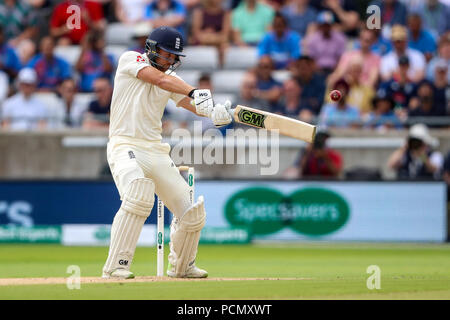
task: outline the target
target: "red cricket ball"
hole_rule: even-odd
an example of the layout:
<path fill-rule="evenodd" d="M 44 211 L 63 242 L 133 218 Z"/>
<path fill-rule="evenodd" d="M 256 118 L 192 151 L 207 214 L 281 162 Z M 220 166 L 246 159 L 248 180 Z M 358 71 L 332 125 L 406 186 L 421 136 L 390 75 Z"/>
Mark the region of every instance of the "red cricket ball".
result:
<path fill-rule="evenodd" d="M 335 101 L 339 101 L 341 99 L 342 95 L 340 91 L 338 90 L 333 90 L 332 92 L 331 90 L 330 96 L 331 100 Z"/>

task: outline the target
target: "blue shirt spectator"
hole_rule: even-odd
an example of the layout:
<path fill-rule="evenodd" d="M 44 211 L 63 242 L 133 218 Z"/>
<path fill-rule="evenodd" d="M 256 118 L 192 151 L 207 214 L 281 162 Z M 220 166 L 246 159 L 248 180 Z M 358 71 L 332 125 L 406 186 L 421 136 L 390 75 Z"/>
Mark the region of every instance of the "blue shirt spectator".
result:
<path fill-rule="evenodd" d="M 150 20 L 154 29 L 161 26 L 170 26 L 175 28 L 182 34 L 184 39 L 186 40 L 186 35 L 185 31 L 184 24 L 187 14 L 186 8 L 181 2 L 174 0 L 155 0 L 148 5 L 145 10 L 144 17 L 145 20 Z"/>
<path fill-rule="evenodd" d="M 416 91 L 416 85 L 409 81 L 404 81 L 392 79 L 386 82 L 383 82 L 379 85 L 378 94 L 387 95 L 393 98 L 395 103 L 396 107 L 407 108 L 409 104 L 410 100 L 414 95 Z"/>
<path fill-rule="evenodd" d="M 295 78 L 301 87 L 300 102 L 300 109 L 303 110 L 305 109 L 310 111 L 314 115 L 318 115 L 322 106 L 326 87 L 326 80 L 324 76 L 315 71 L 315 62 L 310 56 L 301 56 L 297 61 L 293 69 Z"/>
<path fill-rule="evenodd" d="M 68 62 L 54 55 L 54 39 L 48 36 L 43 38 L 40 43 L 41 48 L 41 52 L 31 59 L 27 66 L 34 69 L 36 71 L 38 78 L 38 89 L 43 90 L 56 90 L 56 87 L 64 80 L 72 77 L 71 67 Z"/>
<path fill-rule="evenodd" d="M 93 91 L 93 83 L 98 78 L 107 78 L 111 79 L 114 71 L 115 60 L 113 56 L 105 52 L 105 40 L 102 34 L 97 32 L 90 33 L 84 38 L 82 46 L 82 51 L 78 60 L 75 66 L 76 70 L 80 73 L 80 91 L 87 92 Z"/>
<path fill-rule="evenodd" d="M 422 15 L 424 28 L 431 32 L 436 39 L 442 34 L 449 30 L 450 30 L 450 6 L 447 4 L 445 4 L 438 0 L 429 0 L 425 1 L 420 1 L 417 8 L 411 9 L 418 12 Z"/>
<path fill-rule="evenodd" d="M 281 10 L 281 12 L 286 19 L 288 23 L 289 28 L 304 37 L 310 24 L 315 22 L 317 18 L 317 12 L 312 6 L 308 5 L 308 1 L 300 0 L 295 0 L 285 6 Z"/>
<path fill-rule="evenodd" d="M 38 75 L 38 89 L 56 89 L 56 86 L 60 84 L 62 81 L 71 77 L 71 67 L 67 62 L 60 58 L 55 56 L 52 60 L 47 60 L 42 54 L 38 54 L 29 62 L 27 66 L 35 69 Z"/>
<path fill-rule="evenodd" d="M 350 87 L 347 81 L 341 79 L 336 82 L 334 86 L 335 89 L 341 91 L 341 98 L 338 102 L 334 103 L 328 103 L 323 106 L 319 116 L 319 126 L 324 127 L 332 127 L 347 128 L 355 125 L 359 125 L 361 121 L 359 109 L 347 103 L 348 95 L 350 91 Z"/>
<path fill-rule="evenodd" d="M 390 40 L 383 37 L 381 33 L 376 31 L 378 31 L 379 30 L 375 30 L 377 33 L 377 37 L 373 44 L 372 44 L 370 49 L 372 53 L 373 53 L 380 56 L 380 57 L 386 54 L 392 50 L 392 46 Z M 354 49 L 360 49 L 361 45 L 359 40 L 357 40 L 354 45 Z"/>
<path fill-rule="evenodd" d="M 12 75 L 16 75 L 21 68 L 22 66 L 20 60 L 18 56 L 13 48 L 6 44 L 1 44 L 0 47 L 0 70 L 4 71 L 11 76 Z"/>
<path fill-rule="evenodd" d="M 383 26 L 388 25 L 392 26 L 396 24 L 406 25 L 407 17 L 407 9 L 404 4 L 397 0 L 392 0 L 388 1 L 384 0 L 375 0 L 369 5 L 377 5 L 381 10 L 381 22 Z"/>
<path fill-rule="evenodd" d="M 336 103 L 331 103 L 323 105 L 321 112 L 319 116 L 319 126 L 324 127 L 328 127 L 347 128 L 351 126 L 360 122 L 360 118 L 359 111 L 356 107 L 351 106 L 345 103 L 338 104 Z"/>
<path fill-rule="evenodd" d="M 287 29 L 287 23 L 284 17 L 280 14 L 276 14 L 273 21 L 273 31 L 266 34 L 258 46 L 258 53 L 259 57 L 267 55 L 271 57 L 275 67 L 275 69 L 284 69 L 288 67 L 289 63 L 297 59 L 300 55 L 300 44 L 301 38 L 299 34 L 294 31 Z"/>
<path fill-rule="evenodd" d="M 256 81 L 256 89 L 253 94 L 255 98 L 261 99 L 267 103 L 272 109 L 277 109 L 279 100 L 282 94 L 282 84 L 273 78 L 273 64 L 272 60 L 269 56 L 265 55 L 259 59 L 258 63 L 255 69 Z"/>
<path fill-rule="evenodd" d="M 98 78 L 103 77 L 111 78 L 112 73 L 105 70 L 103 62 L 102 54 L 97 52 L 92 51 L 87 53 L 84 57 L 84 67 L 81 73 L 80 86 L 81 91 L 85 92 L 89 91 L 93 91 L 93 85 L 94 81 Z M 108 54 L 107 58 L 112 66 L 114 63 L 114 57 Z"/>
<path fill-rule="evenodd" d="M 369 113 L 367 119 L 365 119 L 365 126 L 371 128 L 375 129 L 392 128 L 398 129 L 402 128 L 402 122 L 394 112 L 395 104 L 394 100 L 389 96 L 383 93 L 376 95 L 372 102 L 373 111 Z"/>
<path fill-rule="evenodd" d="M 434 53 L 436 51 L 437 47 L 436 43 L 431 33 L 425 30 L 421 30 L 419 34 L 418 38 L 414 39 L 410 34 L 409 39 L 408 46 L 411 48 L 415 49 L 422 52 L 424 54 Z"/>
<path fill-rule="evenodd" d="M 425 55 L 428 62 L 436 50 L 437 49 L 437 45 L 435 40 L 431 33 L 426 30 L 422 29 L 422 19 L 420 14 L 416 13 L 413 13 L 408 16 L 408 25 L 409 31 L 408 40 L 409 38 L 408 46 L 421 52 Z"/>
<path fill-rule="evenodd" d="M 0 70 L 5 72 L 10 78 L 11 81 L 13 77 L 15 77 L 21 68 L 21 62 L 17 54 L 14 49 L 7 44 L 2 26 L 0 24 Z"/>

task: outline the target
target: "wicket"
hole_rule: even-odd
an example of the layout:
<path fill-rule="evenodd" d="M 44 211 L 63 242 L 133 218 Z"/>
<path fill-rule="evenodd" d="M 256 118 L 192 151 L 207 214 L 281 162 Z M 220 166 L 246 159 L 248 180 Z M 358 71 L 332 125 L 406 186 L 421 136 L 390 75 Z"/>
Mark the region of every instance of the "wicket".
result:
<path fill-rule="evenodd" d="M 157 196 L 157 237 L 156 241 L 157 247 L 157 276 L 160 277 L 164 276 L 164 204 L 162 200 Z M 178 169 L 180 171 L 187 171 L 188 175 L 187 180 L 189 186 L 190 200 L 191 204 L 194 204 L 194 189 L 195 185 L 194 168 L 187 166 L 179 166 Z"/>

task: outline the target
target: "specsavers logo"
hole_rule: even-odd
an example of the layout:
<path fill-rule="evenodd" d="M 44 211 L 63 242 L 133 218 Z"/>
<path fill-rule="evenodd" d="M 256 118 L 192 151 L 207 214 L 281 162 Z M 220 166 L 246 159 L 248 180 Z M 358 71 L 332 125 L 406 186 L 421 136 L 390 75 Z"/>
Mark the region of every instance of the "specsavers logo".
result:
<path fill-rule="evenodd" d="M 298 190 L 287 196 L 274 189 L 261 187 L 255 187 L 242 190 L 234 194 L 227 202 L 225 206 L 225 214 L 226 218 L 231 225 L 237 227 L 249 227 L 253 235 L 266 235 L 275 233 L 285 228 L 290 228 L 298 233 L 310 236 L 318 236 L 327 235 L 336 231 L 343 227 L 347 222 L 349 218 L 350 212 L 349 206 L 343 197 L 333 191 L 321 188 L 307 188 Z"/>

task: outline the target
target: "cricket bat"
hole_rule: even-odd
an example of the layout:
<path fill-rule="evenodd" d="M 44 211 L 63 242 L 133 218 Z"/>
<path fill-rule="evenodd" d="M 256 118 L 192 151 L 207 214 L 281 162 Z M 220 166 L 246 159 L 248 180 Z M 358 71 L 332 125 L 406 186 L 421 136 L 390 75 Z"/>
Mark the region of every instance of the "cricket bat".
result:
<path fill-rule="evenodd" d="M 316 126 L 291 118 L 260 110 L 241 105 L 237 105 L 235 109 L 231 109 L 229 110 L 236 123 L 241 123 L 255 127 L 265 129 L 270 131 L 273 130 L 279 130 L 280 134 L 311 143 L 314 141 L 316 130 Z"/>

